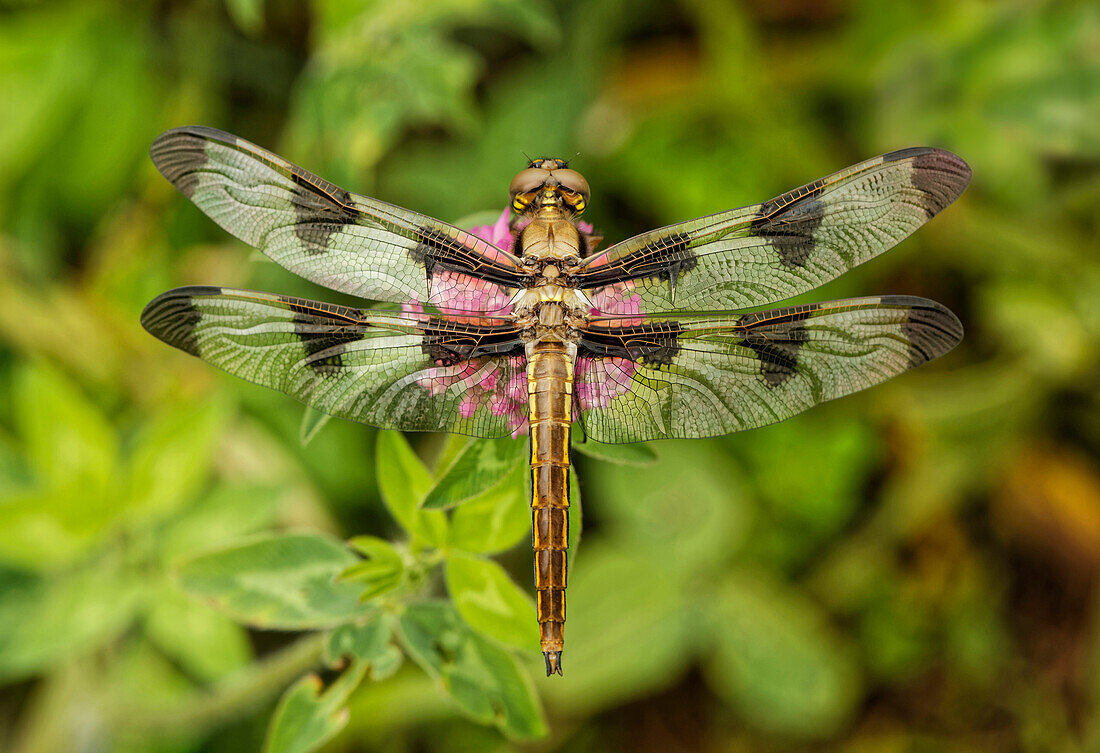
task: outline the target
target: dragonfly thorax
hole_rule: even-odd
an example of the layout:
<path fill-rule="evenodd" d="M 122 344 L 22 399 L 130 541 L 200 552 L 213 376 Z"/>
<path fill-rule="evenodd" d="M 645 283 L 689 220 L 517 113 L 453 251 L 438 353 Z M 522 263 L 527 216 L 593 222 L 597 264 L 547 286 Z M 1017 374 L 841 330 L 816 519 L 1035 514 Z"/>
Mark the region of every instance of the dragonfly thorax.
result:
<path fill-rule="evenodd" d="M 555 216 L 535 218 L 523 228 L 519 236 L 517 246 L 523 259 L 529 263 L 550 260 L 564 262 L 582 258 L 585 243 L 576 225 L 571 219 L 559 213 Z"/>
<path fill-rule="evenodd" d="M 513 314 L 518 319 L 537 315 L 544 306 L 551 304 L 562 309 L 565 315 L 571 317 L 583 316 L 587 313 L 590 303 L 587 298 L 582 292 L 572 288 L 554 284 L 544 284 L 525 289 L 518 294 L 514 302 Z"/>

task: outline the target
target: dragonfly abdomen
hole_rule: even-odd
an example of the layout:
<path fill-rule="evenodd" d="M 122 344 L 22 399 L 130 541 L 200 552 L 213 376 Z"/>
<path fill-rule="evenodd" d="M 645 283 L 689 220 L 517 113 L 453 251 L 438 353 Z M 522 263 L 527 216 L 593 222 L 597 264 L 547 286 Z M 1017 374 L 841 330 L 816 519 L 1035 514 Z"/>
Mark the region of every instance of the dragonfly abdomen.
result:
<path fill-rule="evenodd" d="M 538 342 L 530 347 L 527 366 L 531 447 L 533 547 L 535 552 L 535 579 L 537 595 L 537 617 L 540 627 L 540 640 L 548 675 L 561 672 L 561 657 L 564 639 L 569 493 L 569 443 L 572 414 L 572 394 L 575 345 L 558 342 Z"/>

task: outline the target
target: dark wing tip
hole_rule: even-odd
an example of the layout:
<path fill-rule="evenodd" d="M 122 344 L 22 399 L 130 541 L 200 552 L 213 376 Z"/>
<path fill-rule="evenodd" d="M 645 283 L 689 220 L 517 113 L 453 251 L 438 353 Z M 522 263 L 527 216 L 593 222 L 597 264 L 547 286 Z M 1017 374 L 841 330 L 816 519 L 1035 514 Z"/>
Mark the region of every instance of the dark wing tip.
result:
<path fill-rule="evenodd" d="M 884 154 L 882 158 L 886 163 L 910 159 L 926 155 L 938 150 L 932 147 L 907 147 Z"/>
<path fill-rule="evenodd" d="M 187 125 L 173 128 L 163 132 L 155 139 L 154 143 L 163 139 L 175 136 L 185 135 L 194 137 L 231 143 L 235 141 L 237 137 L 227 132 L 213 127 L 198 125 Z"/>
<path fill-rule="evenodd" d="M 964 331 L 962 323 L 952 311 L 938 302 L 914 296 L 885 296 L 881 299 L 882 305 L 892 305 L 903 306 L 909 309 L 906 320 L 901 329 L 909 342 L 910 350 L 909 368 L 921 365 L 946 353 L 955 347 L 963 339 Z"/>
<path fill-rule="evenodd" d="M 910 161 L 912 172 L 911 183 L 924 194 L 923 207 L 930 218 L 941 211 L 958 197 L 968 185 L 972 176 L 972 171 L 969 165 L 958 155 L 943 149 L 928 147 L 912 147 L 891 152 L 883 156 L 883 160 L 887 163 L 905 160 Z"/>
<path fill-rule="evenodd" d="M 143 310 L 140 321 L 144 329 L 162 341 L 170 345 L 193 355 L 199 355 L 198 344 L 194 332 L 203 315 L 194 305 L 194 297 L 221 294 L 222 288 L 208 286 L 188 286 L 174 289 L 161 294 L 151 301 Z"/>
<path fill-rule="evenodd" d="M 169 130 L 159 135 L 153 142 L 150 148 L 150 156 L 158 170 L 186 196 L 191 199 L 197 180 L 197 173 L 207 161 L 206 144 L 212 141 L 234 144 L 237 137 L 219 130 L 203 126 L 184 126 Z"/>

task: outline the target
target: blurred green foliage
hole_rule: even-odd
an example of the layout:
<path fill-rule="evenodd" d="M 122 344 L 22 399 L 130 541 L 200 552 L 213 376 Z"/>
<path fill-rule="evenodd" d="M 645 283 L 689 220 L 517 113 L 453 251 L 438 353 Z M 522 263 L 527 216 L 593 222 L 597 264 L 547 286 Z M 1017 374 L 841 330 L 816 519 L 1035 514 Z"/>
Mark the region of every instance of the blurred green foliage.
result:
<path fill-rule="evenodd" d="M 135 2 L 6 3 L 0 14 L 0 669 L 0 749 L 26 753 L 85 751 L 271 751 L 466 750 L 567 750 L 1093 751 L 1100 747 L 1100 11 L 1090 2 L 654 1 L 442 0 L 420 3 L 253 0 Z M 205 282 L 338 299 L 251 255 L 177 194 L 152 168 L 145 150 L 159 131 L 191 122 L 231 130 L 345 186 L 449 220 L 500 210 L 524 153 L 570 156 L 595 189 L 587 218 L 611 241 L 667 223 L 762 200 L 874 154 L 921 143 L 950 148 L 971 162 L 975 180 L 959 202 L 897 249 L 813 293 L 808 300 L 881 293 L 925 295 L 950 305 L 968 328 L 964 344 L 940 362 L 774 427 L 720 439 L 617 448 L 579 446 L 575 456 L 585 512 L 585 542 L 572 548 L 566 677 L 543 680 L 534 646 L 524 474 L 505 445 L 383 433 L 340 421 L 303 423 L 298 403 L 226 377 L 146 336 L 137 321 L 145 302 L 171 285 Z"/>

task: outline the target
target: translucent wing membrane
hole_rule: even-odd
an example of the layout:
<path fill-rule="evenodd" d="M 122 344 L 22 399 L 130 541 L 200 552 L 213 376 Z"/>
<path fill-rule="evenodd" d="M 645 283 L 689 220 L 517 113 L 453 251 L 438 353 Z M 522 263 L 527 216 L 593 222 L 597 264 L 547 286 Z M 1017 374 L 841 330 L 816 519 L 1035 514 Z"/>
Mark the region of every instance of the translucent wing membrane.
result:
<path fill-rule="evenodd" d="M 644 233 L 586 259 L 561 282 L 585 290 L 598 316 L 580 328 L 574 387 L 575 413 L 590 436 L 602 443 L 713 436 L 778 422 L 817 404 L 868 387 L 942 354 L 958 343 L 963 330 L 952 312 L 926 299 L 897 296 L 854 299 L 753 313 L 700 315 L 691 312 L 754 308 L 809 291 L 894 246 L 953 201 L 969 183 L 970 169 L 959 157 L 942 150 L 915 147 L 874 158 L 765 202 Z M 480 437 L 498 437 L 526 430 L 528 401 L 523 336 L 511 313 L 516 291 L 538 282 L 515 256 L 467 232 L 417 213 L 346 191 L 244 140 L 214 129 L 187 126 L 161 134 L 150 149 L 157 168 L 215 222 L 303 278 L 358 297 L 413 305 L 405 312 L 366 310 L 270 294 L 206 287 L 180 288 L 161 295 L 147 306 L 141 322 L 156 337 L 247 380 L 282 391 L 325 413 L 385 428 L 455 432 Z"/>
<path fill-rule="evenodd" d="M 413 431 L 446 431 L 481 437 L 503 437 L 526 425 L 525 359 L 518 330 L 509 318 L 440 316 L 417 313 L 366 310 L 265 293 L 209 287 L 189 287 L 172 290 L 154 299 L 144 310 L 141 323 L 155 337 L 246 380 L 279 390 L 325 413 L 379 427 Z M 524 401 L 520 403 L 499 399 L 510 390 L 522 389 Z"/>
<path fill-rule="evenodd" d="M 496 311 L 506 308 L 515 289 L 523 286 L 528 276 L 514 256 L 464 231 L 424 215 L 342 189 L 249 142 L 216 129 L 195 126 L 172 129 L 155 139 L 150 156 L 162 174 L 223 228 L 296 274 L 332 289 L 373 300 L 429 303 L 448 310 Z"/>
<path fill-rule="evenodd" d="M 969 182 L 971 171 L 963 160 L 950 152 L 929 148 L 911 148 L 873 158 L 757 205 L 736 209 L 647 232 L 613 246 L 587 260 L 571 282 L 579 288 L 615 291 L 607 298 L 633 300 L 642 313 L 739 309 L 767 305 L 809 291 L 894 246 L 957 198 Z"/>
<path fill-rule="evenodd" d="M 869 387 L 945 353 L 962 339 L 962 325 L 948 309 L 930 300 L 906 296 L 887 296 L 802 305 L 742 315 L 641 317 L 594 319 L 583 333 L 575 373 L 575 394 L 586 432 L 598 442 L 619 443 L 668 438 L 710 437 L 782 421 L 815 405 Z"/>

